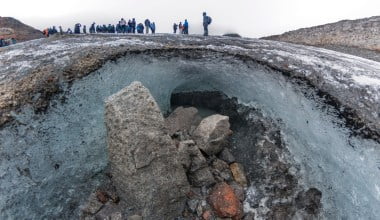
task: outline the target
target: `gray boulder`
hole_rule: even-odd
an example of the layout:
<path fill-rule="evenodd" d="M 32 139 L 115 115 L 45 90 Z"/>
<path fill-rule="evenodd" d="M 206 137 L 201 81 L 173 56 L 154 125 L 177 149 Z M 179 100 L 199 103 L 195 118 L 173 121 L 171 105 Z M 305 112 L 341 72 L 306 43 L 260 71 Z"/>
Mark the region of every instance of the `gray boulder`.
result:
<path fill-rule="evenodd" d="M 128 205 L 141 213 L 144 219 L 173 219 L 180 216 L 186 202 L 186 198 L 185 194 L 189 191 L 189 184 L 185 172 L 179 160 L 179 154 L 172 140 L 164 131 L 164 119 L 157 104 L 147 89 L 139 82 L 134 82 L 129 86 L 109 97 L 106 102 L 105 122 L 106 120 L 109 160 L 111 173 L 118 192 Z"/>
<path fill-rule="evenodd" d="M 181 106 L 181 107 L 176 108 L 165 120 L 165 124 L 167 128 L 170 135 L 173 135 L 175 132 L 180 131 L 190 132 L 191 127 L 195 125 L 196 126 L 198 125 L 201 120 L 200 116 L 198 116 L 198 111 L 196 108 L 192 107 L 185 108 Z"/>
<path fill-rule="evenodd" d="M 222 151 L 224 147 L 227 140 L 228 136 L 232 134 L 232 131 L 230 130 L 229 117 L 217 114 L 215 114 L 203 119 L 199 125 L 195 130 L 193 134 L 193 138 L 196 142 L 199 148 L 208 155 L 214 155 Z"/>

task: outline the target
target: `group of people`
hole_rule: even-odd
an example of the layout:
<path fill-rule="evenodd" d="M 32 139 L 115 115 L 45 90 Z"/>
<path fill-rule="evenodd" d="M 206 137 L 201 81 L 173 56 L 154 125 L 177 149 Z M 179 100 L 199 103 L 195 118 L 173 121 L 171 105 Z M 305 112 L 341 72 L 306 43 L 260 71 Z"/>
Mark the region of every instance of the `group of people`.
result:
<path fill-rule="evenodd" d="M 14 38 L 7 39 L 1 38 L 0 39 L 0 47 L 3 47 L 8 46 L 14 44 L 18 43 L 16 42 L 18 41 Z"/>
<path fill-rule="evenodd" d="M 183 24 L 180 21 L 178 25 L 175 23 L 174 22 L 173 29 L 174 34 L 178 33 L 177 32 L 177 28 L 179 29 L 179 33 L 182 34 L 189 34 L 189 24 L 186 18 Z"/>
<path fill-rule="evenodd" d="M 155 22 L 152 22 L 148 19 L 145 20 L 144 23 L 137 23 L 135 18 L 127 20 L 128 22 L 123 18 L 121 18 L 117 25 L 110 25 L 112 24 L 104 25 L 97 25 L 94 21 L 89 29 L 89 34 L 100 33 L 116 33 L 120 34 L 127 33 L 136 33 L 143 34 L 145 29 L 146 34 L 150 33 L 155 34 L 156 30 L 156 26 Z M 176 34 L 178 29 L 180 34 L 189 34 L 189 23 L 187 19 L 183 23 L 179 21 L 179 24 L 174 23 L 173 30 L 174 34 Z M 212 20 L 204 11 L 203 18 L 204 36 L 208 36 L 208 26 L 211 24 Z M 74 34 L 78 34 L 82 33 L 87 34 L 87 29 L 86 25 L 82 25 L 78 22 L 74 27 Z M 42 33 L 47 37 L 54 34 L 58 33 L 58 32 L 55 26 L 51 28 L 46 28 Z M 63 31 L 61 26 L 59 26 L 59 34 L 73 34 L 73 32 L 69 27 L 66 32 Z M 82 26 L 82 31 L 80 30 Z"/>

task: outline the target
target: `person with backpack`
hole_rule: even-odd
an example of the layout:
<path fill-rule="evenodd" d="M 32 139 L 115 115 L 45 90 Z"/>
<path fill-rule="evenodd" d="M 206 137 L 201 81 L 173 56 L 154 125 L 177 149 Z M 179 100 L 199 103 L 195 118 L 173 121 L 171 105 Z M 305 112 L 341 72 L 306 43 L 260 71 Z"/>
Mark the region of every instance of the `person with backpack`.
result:
<path fill-rule="evenodd" d="M 203 12 L 203 22 L 204 32 L 204 36 L 208 36 L 208 25 L 210 25 L 212 21 L 211 17 L 207 16 L 206 12 Z"/>
<path fill-rule="evenodd" d="M 150 25 L 151 23 L 149 19 L 146 19 L 144 23 L 145 25 L 146 30 L 146 34 L 149 34 Z"/>
<path fill-rule="evenodd" d="M 156 26 L 155 27 L 155 22 L 152 22 L 150 25 L 150 27 L 152 34 L 155 34 Z"/>
<path fill-rule="evenodd" d="M 141 23 L 140 22 L 137 26 L 137 33 L 142 34 L 144 33 L 144 25 Z"/>
<path fill-rule="evenodd" d="M 189 31 L 189 25 L 187 19 L 185 19 L 185 21 L 183 25 L 183 33 L 188 35 L 189 33 L 188 29 Z"/>

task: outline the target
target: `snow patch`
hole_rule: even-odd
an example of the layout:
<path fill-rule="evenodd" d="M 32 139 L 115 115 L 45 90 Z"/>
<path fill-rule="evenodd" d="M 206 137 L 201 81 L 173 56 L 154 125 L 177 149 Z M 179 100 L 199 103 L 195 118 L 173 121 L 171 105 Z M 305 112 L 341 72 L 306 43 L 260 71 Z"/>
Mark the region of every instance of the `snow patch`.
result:
<path fill-rule="evenodd" d="M 375 78 L 363 75 L 355 75 L 351 77 L 355 82 L 361 85 L 367 86 L 371 86 L 380 87 L 380 79 Z"/>

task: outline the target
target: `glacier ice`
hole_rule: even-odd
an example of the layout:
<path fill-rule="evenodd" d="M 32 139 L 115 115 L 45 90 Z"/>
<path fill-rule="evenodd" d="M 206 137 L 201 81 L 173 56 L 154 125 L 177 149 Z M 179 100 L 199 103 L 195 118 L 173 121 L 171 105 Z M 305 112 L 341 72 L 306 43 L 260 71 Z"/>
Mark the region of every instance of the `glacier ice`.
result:
<path fill-rule="evenodd" d="M 323 217 L 327 219 L 380 219 L 380 167 L 380 147 L 378 143 L 352 136 L 336 116 L 334 111 L 317 98 L 310 99 L 308 95 L 313 93 L 312 89 L 295 83 L 278 72 L 252 62 L 243 62 L 230 57 L 200 60 L 186 60 L 182 58 L 165 59 L 141 54 L 132 56 L 128 55 L 114 62 L 109 62 L 100 69 L 69 86 L 63 88 L 64 92 L 56 96 L 46 113 L 36 116 L 30 108 L 25 107 L 21 113 L 14 113 L 17 126 L 11 124 L 0 131 L 1 162 L 0 167 L 0 218 L 5 219 L 13 218 L 22 219 L 72 218 L 78 214 L 77 206 L 85 199 L 87 194 L 99 184 L 103 178 L 102 172 L 107 165 L 107 157 L 104 118 L 104 99 L 133 82 L 140 81 L 151 91 L 164 113 L 170 109 L 170 97 L 173 92 L 208 90 L 222 91 L 230 97 L 237 97 L 241 103 L 259 108 L 269 117 L 277 119 L 290 152 L 295 161 L 301 165 L 302 177 L 301 181 L 307 186 L 316 187 L 322 191 Z"/>

